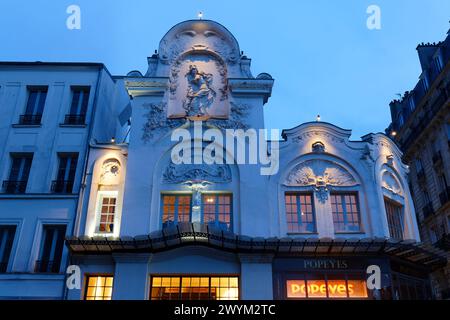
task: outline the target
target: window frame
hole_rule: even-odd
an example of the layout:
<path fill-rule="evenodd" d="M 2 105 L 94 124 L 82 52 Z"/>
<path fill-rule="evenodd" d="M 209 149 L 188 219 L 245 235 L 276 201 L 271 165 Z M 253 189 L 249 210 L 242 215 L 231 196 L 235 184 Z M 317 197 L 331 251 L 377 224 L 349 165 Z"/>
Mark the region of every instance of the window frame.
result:
<path fill-rule="evenodd" d="M 6 244 L 2 243 L 3 238 L 4 236 L 2 231 L 0 234 L 0 264 L 5 264 L 3 273 L 0 268 L 0 274 L 9 272 L 9 268 L 11 264 L 13 253 L 15 249 L 17 233 L 18 233 L 19 225 L 16 223 L 1 222 L 0 225 L 0 230 L 5 231 L 2 229 L 9 229 L 7 228 L 13 229 L 13 233 L 11 238 L 7 237 L 6 240 Z M 5 254 L 7 250 L 7 246 L 9 240 L 11 243 L 8 249 L 8 256 L 6 260 L 5 259 Z"/>
<path fill-rule="evenodd" d="M 169 198 L 170 196 L 175 197 L 174 212 L 174 214 L 172 223 L 176 225 L 180 222 L 178 218 L 179 217 L 178 212 L 179 207 L 178 204 L 178 197 L 185 196 L 189 196 L 190 198 L 189 215 L 189 222 L 191 222 L 192 216 L 192 210 L 193 194 L 188 192 L 178 193 L 162 192 L 160 198 L 160 214 L 161 228 L 164 228 L 164 224 L 170 221 L 171 220 L 163 221 L 164 215 L 164 207 L 165 209 L 164 201 L 164 197 L 168 196 Z"/>
<path fill-rule="evenodd" d="M 333 224 L 334 232 L 336 234 L 357 234 L 364 233 L 362 223 L 362 218 L 360 202 L 360 193 L 357 191 L 344 191 L 346 190 L 338 191 L 336 190 L 329 193 L 329 199 L 331 207 L 331 212 Z M 332 197 L 339 195 L 343 201 L 342 203 L 344 222 L 346 226 L 347 215 L 352 214 L 352 212 L 348 213 L 346 206 L 345 197 L 346 195 L 350 196 L 354 196 L 357 210 L 358 224 L 358 230 L 348 230 L 340 231 L 336 230 L 336 223 L 334 217 Z"/>
<path fill-rule="evenodd" d="M 114 283 L 114 274 L 108 273 L 94 273 L 92 274 L 85 274 L 84 278 L 85 284 L 83 292 L 83 297 L 81 298 L 85 301 L 109 301 L 113 299 Z M 102 299 L 87 299 L 87 294 L 90 287 L 89 284 L 89 279 L 91 278 L 95 278 L 97 277 L 112 278 L 111 295 L 111 299 L 104 299 L 104 295 L 102 295 Z M 103 286 L 103 288 L 109 287 L 110 286 Z M 106 278 L 105 281 L 106 283 Z"/>
<path fill-rule="evenodd" d="M 385 196 L 384 197 L 384 202 L 386 218 L 388 223 L 389 237 L 393 239 L 400 240 L 404 240 L 405 234 L 405 212 L 404 205 L 389 198 Z M 399 219 L 401 226 L 401 238 L 394 237 L 392 230 L 393 226 L 394 227 L 391 223 L 391 219 L 389 218 L 390 214 L 388 211 L 388 206 L 392 206 L 390 207 L 400 210 L 395 212 L 397 213 L 400 212 L 400 219 Z M 396 232 L 398 231 L 397 229 Z"/>
<path fill-rule="evenodd" d="M 47 99 L 49 90 L 49 86 L 45 85 L 41 85 L 43 86 L 27 86 L 26 91 L 27 89 L 27 98 L 25 104 L 24 115 L 31 115 L 35 116 L 38 115 L 42 116 L 45 109 L 45 106 L 47 102 Z M 33 92 L 37 92 L 37 98 L 32 108 L 31 113 L 28 111 L 29 107 L 31 95 Z M 43 92 L 45 92 L 45 97 L 42 106 L 42 110 L 39 110 L 39 104 L 41 99 L 42 93 Z M 41 111 L 40 113 L 37 111 Z"/>
<path fill-rule="evenodd" d="M 113 236 L 117 229 L 118 221 L 118 214 L 119 206 L 118 202 L 119 198 L 119 194 L 118 190 L 99 190 L 97 193 L 97 198 L 95 210 L 95 222 L 94 235 L 104 236 L 106 235 Z M 113 223 L 113 232 L 105 232 L 99 231 L 100 227 L 102 213 L 101 212 L 103 202 L 103 198 L 115 198 L 116 200 L 114 216 Z"/>
<path fill-rule="evenodd" d="M 179 278 L 179 286 L 178 299 L 169 299 L 175 301 L 183 301 L 182 299 L 183 278 L 208 278 L 208 300 L 202 300 L 205 301 L 222 301 L 218 299 L 211 299 L 211 288 L 217 288 L 216 286 L 211 287 L 211 278 L 228 278 L 228 282 L 232 278 L 237 278 L 237 298 L 232 301 L 237 301 L 241 299 L 241 274 L 150 274 L 149 287 L 149 293 L 148 300 L 153 301 L 161 301 L 165 299 L 152 299 L 153 280 L 156 278 Z M 199 288 L 190 286 L 187 288 Z M 232 286 L 228 286 L 228 289 L 233 288 Z M 196 301 L 191 299 L 186 301 Z M 163 288 L 162 286 L 155 288 Z M 221 287 L 220 284 L 218 288 L 222 288 Z M 221 300 L 227 300 L 226 298 Z M 201 299 L 197 301 L 202 301 Z"/>
<path fill-rule="evenodd" d="M 42 223 L 42 231 L 40 239 L 39 249 L 36 262 L 35 260 L 35 272 L 42 273 L 60 273 L 64 260 L 64 252 L 65 248 L 64 243 L 64 238 L 66 237 L 69 225 L 65 223 Z M 44 250 L 46 246 L 47 233 L 47 229 L 51 229 L 58 230 L 64 228 L 63 236 L 60 254 L 58 258 L 60 260 L 55 260 L 56 254 L 56 247 L 58 244 L 58 237 L 55 241 L 53 244 L 53 239 L 50 246 L 50 251 L 48 259 L 44 260 Z M 59 266 L 57 272 L 51 271 L 36 271 L 37 267 L 37 263 L 43 261 L 52 262 L 59 261 Z M 53 232 L 53 238 L 55 240 L 55 235 Z"/>
<path fill-rule="evenodd" d="M 233 219 L 233 193 L 229 192 L 215 192 L 211 191 L 213 192 L 206 192 L 202 193 L 201 198 L 201 222 L 204 224 L 208 224 L 206 225 L 212 224 L 215 226 L 219 226 L 220 228 L 221 223 L 227 223 L 225 222 L 221 222 L 219 218 L 220 216 L 219 208 L 220 204 L 218 200 L 220 196 L 228 196 L 230 200 L 229 206 L 230 210 L 229 215 L 229 225 L 227 229 L 227 230 L 232 232 L 234 220 Z M 203 200 L 204 198 L 209 196 L 214 196 L 215 198 L 215 211 L 214 215 L 215 217 L 214 222 L 205 222 L 205 204 Z"/>
<path fill-rule="evenodd" d="M 315 199 L 314 192 L 300 191 L 284 191 L 284 208 L 286 223 L 287 230 L 287 234 L 317 234 L 317 220 L 315 204 Z M 288 214 L 286 198 L 288 196 L 295 196 L 296 203 L 297 209 L 297 226 L 298 226 L 302 216 L 301 213 L 301 207 L 300 196 L 310 196 L 311 198 L 312 216 L 312 220 L 311 224 L 313 225 L 313 231 L 289 231 L 289 226 L 288 228 L 289 223 L 287 217 Z"/>

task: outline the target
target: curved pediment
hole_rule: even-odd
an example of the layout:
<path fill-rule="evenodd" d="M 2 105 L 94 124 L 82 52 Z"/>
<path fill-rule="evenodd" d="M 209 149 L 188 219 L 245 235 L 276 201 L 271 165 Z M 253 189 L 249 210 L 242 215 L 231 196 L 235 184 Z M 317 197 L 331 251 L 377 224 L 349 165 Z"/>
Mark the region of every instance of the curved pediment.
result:
<path fill-rule="evenodd" d="M 237 41 L 231 33 L 223 26 L 216 22 L 208 20 L 189 20 L 180 23 L 171 28 L 162 39 L 159 46 L 159 56 L 162 63 L 171 64 L 178 59 L 181 54 L 194 50 L 199 50 L 215 52 L 225 61 L 230 64 L 235 64 L 240 59 L 240 49 Z"/>
<path fill-rule="evenodd" d="M 284 181 L 284 185 L 291 186 L 308 186 L 319 185 L 342 186 L 353 186 L 358 184 L 356 180 L 348 170 L 341 166 L 333 162 L 325 160 L 307 160 L 296 165 L 289 173 Z"/>

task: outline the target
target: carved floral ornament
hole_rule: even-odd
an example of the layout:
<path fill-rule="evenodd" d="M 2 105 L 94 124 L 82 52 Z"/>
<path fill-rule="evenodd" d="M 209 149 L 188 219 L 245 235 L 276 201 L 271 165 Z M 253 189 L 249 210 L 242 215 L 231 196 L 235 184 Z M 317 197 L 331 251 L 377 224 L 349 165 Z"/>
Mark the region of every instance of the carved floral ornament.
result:
<path fill-rule="evenodd" d="M 191 181 L 202 181 L 206 183 L 228 183 L 232 181 L 232 177 L 231 170 L 229 166 L 224 164 L 222 165 L 217 164 L 215 165 L 198 164 L 193 164 L 177 165 L 171 162 L 166 168 L 163 174 L 163 183 L 175 184 L 184 183 Z"/>
<path fill-rule="evenodd" d="M 324 203 L 328 198 L 329 190 L 334 186 L 345 187 L 354 186 L 358 184 L 352 175 L 344 168 L 330 161 L 324 160 L 308 160 L 295 166 L 288 175 L 284 182 L 284 185 L 289 186 L 311 186 L 316 193 L 320 202 Z"/>
<path fill-rule="evenodd" d="M 171 129 L 177 128 L 189 122 L 189 119 L 184 118 L 170 119 L 166 116 L 167 103 L 162 102 L 162 103 L 144 103 L 142 107 L 148 111 L 144 115 L 145 119 L 142 130 L 142 141 L 146 143 L 152 140 L 158 135 L 164 135 Z M 206 124 L 209 124 L 220 129 L 248 129 L 249 127 L 245 120 L 250 110 L 251 106 L 246 104 L 230 102 L 230 118 L 225 120 L 217 119 L 208 119 Z"/>

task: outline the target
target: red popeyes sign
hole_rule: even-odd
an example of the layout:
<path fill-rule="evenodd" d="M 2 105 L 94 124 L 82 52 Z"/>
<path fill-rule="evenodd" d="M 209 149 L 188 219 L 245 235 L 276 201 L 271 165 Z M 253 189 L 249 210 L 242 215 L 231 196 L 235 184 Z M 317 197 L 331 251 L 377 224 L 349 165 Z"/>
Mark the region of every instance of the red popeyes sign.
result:
<path fill-rule="evenodd" d="M 287 298 L 327 298 L 327 292 L 329 298 L 368 298 L 365 282 L 364 280 L 341 280 L 328 280 L 327 282 L 324 280 L 287 280 Z"/>

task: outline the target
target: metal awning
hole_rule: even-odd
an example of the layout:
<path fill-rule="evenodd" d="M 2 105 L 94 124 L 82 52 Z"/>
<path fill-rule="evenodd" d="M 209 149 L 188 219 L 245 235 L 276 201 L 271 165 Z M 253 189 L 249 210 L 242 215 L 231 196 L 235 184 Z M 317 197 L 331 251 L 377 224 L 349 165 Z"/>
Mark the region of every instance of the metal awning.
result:
<path fill-rule="evenodd" d="M 202 245 L 230 252 L 241 253 L 267 253 L 297 256 L 302 255 L 374 255 L 383 254 L 399 258 L 417 264 L 433 268 L 444 266 L 447 262 L 444 251 L 431 247 L 427 247 L 412 240 L 399 241 L 382 238 L 365 238 L 361 239 L 355 238 L 346 239 L 342 238 L 311 238 L 299 237 L 269 238 L 251 237 L 239 235 L 204 224 L 196 223 L 181 223 L 146 235 L 133 237 L 70 237 L 65 240 L 72 254 L 107 254 L 123 252 L 142 252 L 155 253 L 169 250 L 186 245 Z"/>

